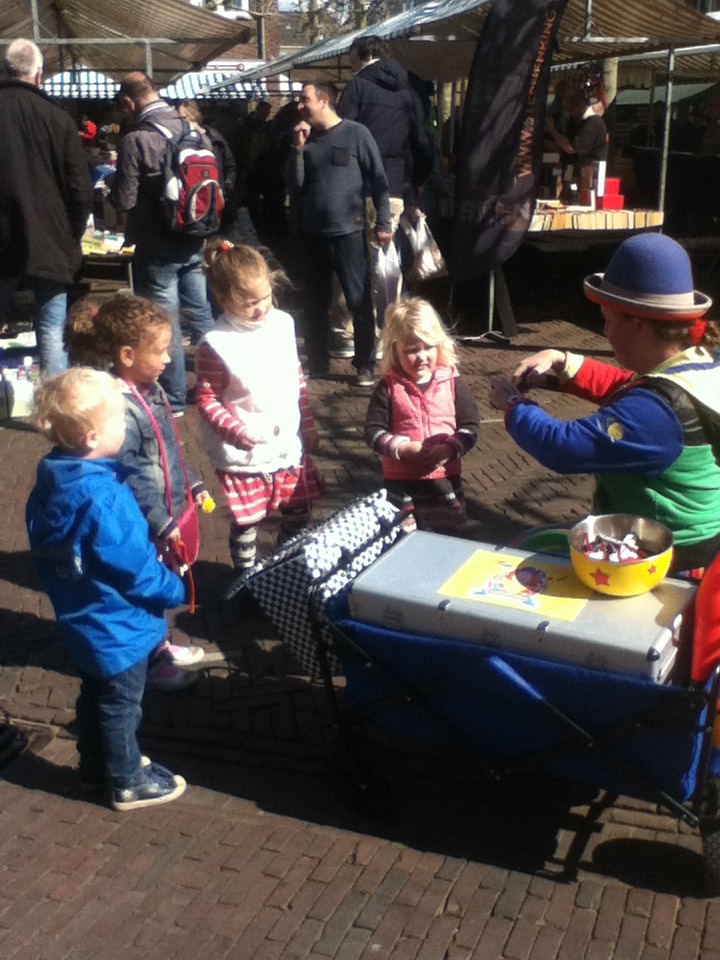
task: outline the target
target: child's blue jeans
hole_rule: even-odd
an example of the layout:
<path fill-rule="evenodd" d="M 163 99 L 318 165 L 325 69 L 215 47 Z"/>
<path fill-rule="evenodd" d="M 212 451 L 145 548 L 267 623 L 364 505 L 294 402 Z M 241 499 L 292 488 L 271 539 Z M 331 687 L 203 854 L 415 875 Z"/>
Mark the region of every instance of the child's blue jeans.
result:
<path fill-rule="evenodd" d="M 142 715 L 141 705 L 145 687 L 148 663 L 147 657 L 128 670 L 110 677 L 93 677 L 81 672 L 81 686 L 76 708 L 80 762 L 83 779 L 90 782 L 102 782 L 108 775 L 116 789 L 133 788 L 142 782 L 144 775 L 141 768 L 141 754 L 137 739 L 137 732 Z"/>

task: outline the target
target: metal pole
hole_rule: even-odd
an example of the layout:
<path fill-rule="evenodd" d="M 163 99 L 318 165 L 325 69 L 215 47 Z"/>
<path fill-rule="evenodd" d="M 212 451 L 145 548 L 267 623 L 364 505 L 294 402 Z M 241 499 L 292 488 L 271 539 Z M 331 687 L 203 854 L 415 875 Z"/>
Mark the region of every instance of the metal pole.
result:
<path fill-rule="evenodd" d="M 153 78 L 153 55 L 152 46 L 150 42 L 146 42 L 145 47 L 145 52 L 146 72 L 147 76 L 151 79 Z"/>
<path fill-rule="evenodd" d="M 487 333 L 491 333 L 493 330 L 493 324 L 495 309 L 495 270 L 491 270 L 488 277 L 488 326 Z"/>
<path fill-rule="evenodd" d="M 258 9 L 254 11 L 249 11 L 250 15 L 256 22 L 257 35 L 256 39 L 257 45 L 258 59 L 262 60 L 266 59 L 267 42 L 266 37 L 266 23 L 265 18 L 271 15 L 262 10 L 262 0 L 257 0 L 257 5 Z"/>
<path fill-rule="evenodd" d="M 40 26 L 38 6 L 37 0 L 30 0 L 30 3 L 32 22 L 33 39 L 37 44 L 40 39 Z"/>
<path fill-rule="evenodd" d="M 658 210 L 664 211 L 670 136 L 673 79 L 675 56 L 675 47 L 671 45 L 668 50 L 667 65 L 667 76 L 665 106 L 665 118 L 661 159 L 659 192 L 658 197 Z"/>
<path fill-rule="evenodd" d="M 649 90 L 649 109 L 646 128 L 645 141 L 645 147 L 650 146 L 653 132 L 652 128 L 653 120 L 653 109 L 655 101 L 656 88 L 657 84 L 657 74 L 653 70 L 652 75 L 651 84 Z"/>
<path fill-rule="evenodd" d="M 586 38 L 590 36 L 592 27 L 592 0 L 586 0 L 585 4 L 584 35 Z"/>

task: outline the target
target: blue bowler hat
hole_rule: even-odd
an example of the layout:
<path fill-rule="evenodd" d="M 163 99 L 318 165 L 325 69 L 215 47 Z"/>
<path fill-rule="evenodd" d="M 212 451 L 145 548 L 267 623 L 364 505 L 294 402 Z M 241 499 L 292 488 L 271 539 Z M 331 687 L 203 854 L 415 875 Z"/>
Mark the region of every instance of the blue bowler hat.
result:
<path fill-rule="evenodd" d="M 687 321 L 701 318 L 712 304 L 712 299 L 694 289 L 690 260 L 682 245 L 662 234 L 648 233 L 634 236 L 624 241 L 615 252 L 604 274 L 592 274 L 584 279 L 584 293 L 590 300 L 603 306 L 613 307 L 622 312 L 648 318 L 672 321 Z"/>

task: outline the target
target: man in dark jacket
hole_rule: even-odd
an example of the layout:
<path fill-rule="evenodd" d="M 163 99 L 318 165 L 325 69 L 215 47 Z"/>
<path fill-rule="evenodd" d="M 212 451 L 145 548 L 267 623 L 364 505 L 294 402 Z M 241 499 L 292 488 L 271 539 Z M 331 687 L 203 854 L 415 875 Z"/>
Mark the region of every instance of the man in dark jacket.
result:
<path fill-rule="evenodd" d="M 387 45 L 375 35 L 354 39 L 349 52 L 350 65 L 354 75 L 345 87 L 338 105 L 338 113 L 343 119 L 356 121 L 367 127 L 377 143 L 389 185 L 391 223 L 390 230 L 394 237 L 403 210 L 412 222 L 417 222 L 423 186 L 432 171 L 435 157 L 433 144 L 426 124 L 421 99 L 410 85 L 407 71 L 395 60 L 387 56 Z M 374 204 L 368 198 L 366 228 L 370 253 L 373 260 L 377 249 L 373 236 L 376 220 Z M 383 301 L 378 295 L 376 278 L 373 274 L 373 297 L 378 315 L 378 326 L 382 326 Z M 341 341 L 348 342 L 349 330 L 345 320 Z M 334 327 L 339 323 L 335 314 Z"/>
<path fill-rule="evenodd" d="M 172 231 L 165 218 L 160 201 L 164 185 L 161 171 L 167 147 L 167 138 L 152 125 L 158 124 L 175 135 L 181 134 L 183 121 L 176 109 L 160 98 L 151 81 L 143 72 L 132 72 L 125 77 L 121 85 L 119 97 L 130 128 L 119 143 L 116 175 L 111 188 L 110 199 L 113 206 L 127 212 L 126 243 L 135 244 L 134 271 L 136 293 L 145 296 L 164 308 L 173 319 L 172 339 L 169 352 L 171 360 L 160 379 L 174 414 L 183 416 L 187 397 L 185 360 L 179 316 L 181 306 L 188 312 L 195 333 L 206 332 L 214 325 L 202 266 L 204 238 Z"/>
<path fill-rule="evenodd" d="M 0 80 L 0 330 L 9 312 L 14 291 L 23 278 L 27 278 L 35 295 L 35 323 L 39 346 L 41 368 L 49 375 L 67 368 L 67 358 L 63 345 L 63 332 L 67 310 L 67 292 L 81 263 L 82 256 L 80 243 L 92 206 L 92 188 L 87 162 L 75 124 L 69 115 L 50 101 L 39 88 L 42 76 L 43 56 L 38 47 L 29 40 L 17 39 L 7 49 L 4 63 L 7 79 Z"/>
<path fill-rule="evenodd" d="M 350 65 L 354 75 L 347 84 L 338 105 L 338 113 L 342 118 L 357 121 L 369 129 L 378 146 L 388 180 L 394 232 L 404 205 L 410 209 L 409 214 L 418 204 L 422 186 L 433 171 L 434 151 L 426 125 L 420 98 L 410 85 L 407 72 L 398 62 L 387 56 L 386 46 L 377 36 L 365 36 L 353 41 L 349 52 Z"/>
<path fill-rule="evenodd" d="M 604 109 L 602 102 L 594 99 L 588 102 L 582 95 L 576 94 L 569 102 L 570 125 L 566 137 L 555 138 L 564 154 L 564 162 L 583 166 L 590 163 L 607 159 L 608 149 L 608 135 L 606 126 L 602 116 Z"/>

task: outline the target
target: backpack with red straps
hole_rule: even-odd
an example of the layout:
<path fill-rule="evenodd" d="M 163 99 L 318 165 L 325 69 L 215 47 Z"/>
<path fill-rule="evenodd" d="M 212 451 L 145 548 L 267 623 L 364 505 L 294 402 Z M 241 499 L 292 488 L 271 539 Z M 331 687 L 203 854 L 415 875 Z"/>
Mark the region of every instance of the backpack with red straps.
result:
<path fill-rule="evenodd" d="M 219 163 L 208 139 L 200 129 L 183 120 L 180 134 L 174 134 L 167 127 L 149 119 L 148 124 L 167 139 L 167 147 L 161 170 L 162 184 L 160 202 L 170 229 L 177 232 L 201 238 L 215 235 L 219 232 L 221 215 L 225 202 L 221 184 Z"/>

